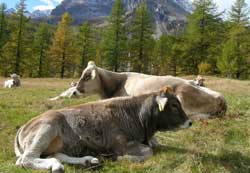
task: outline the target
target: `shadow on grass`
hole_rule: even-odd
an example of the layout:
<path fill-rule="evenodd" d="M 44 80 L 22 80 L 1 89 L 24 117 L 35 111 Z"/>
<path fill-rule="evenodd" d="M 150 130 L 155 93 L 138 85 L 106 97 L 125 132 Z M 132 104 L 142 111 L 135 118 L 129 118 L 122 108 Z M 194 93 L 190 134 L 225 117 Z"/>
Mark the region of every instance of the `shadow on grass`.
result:
<path fill-rule="evenodd" d="M 223 150 L 217 155 L 207 153 L 203 153 L 196 150 L 190 150 L 183 148 L 174 147 L 170 146 L 162 146 L 155 148 L 154 153 L 156 155 L 162 153 L 171 153 L 171 152 L 175 153 L 193 155 L 197 156 L 197 157 L 201 162 L 204 166 L 208 166 L 212 164 L 219 166 L 223 166 L 226 170 L 232 173 L 250 173 L 250 157 L 245 156 L 241 153 L 237 151 L 231 151 Z"/>

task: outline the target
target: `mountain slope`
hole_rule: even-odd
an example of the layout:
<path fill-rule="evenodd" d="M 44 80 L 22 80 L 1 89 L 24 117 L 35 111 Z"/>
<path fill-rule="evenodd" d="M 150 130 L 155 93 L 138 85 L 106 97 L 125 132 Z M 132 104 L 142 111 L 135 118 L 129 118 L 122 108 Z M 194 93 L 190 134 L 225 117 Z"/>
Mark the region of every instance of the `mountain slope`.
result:
<path fill-rule="evenodd" d="M 160 36 L 162 32 L 170 33 L 175 31 L 177 27 L 182 27 L 186 21 L 186 17 L 190 12 L 192 10 L 192 6 L 189 0 L 146 0 L 147 5 L 152 14 L 152 16 L 155 22 L 156 28 L 156 35 Z M 50 17 L 50 21 L 53 23 L 59 21 L 62 14 L 68 11 L 73 18 L 75 24 L 79 24 L 86 20 L 95 22 L 99 24 L 105 23 L 105 19 L 110 13 L 114 0 L 63 0 L 61 4 L 56 7 L 51 13 Z M 126 16 L 131 16 L 135 10 L 143 0 L 122 0 L 126 11 Z"/>
<path fill-rule="evenodd" d="M 51 10 L 36 10 L 32 12 L 27 11 L 26 10 L 24 14 L 27 18 L 36 19 L 34 20 L 41 19 L 48 19 L 49 16 L 51 12 Z M 16 9 L 12 8 L 8 9 L 5 12 L 5 14 L 10 15 L 14 14 L 15 12 L 16 14 Z"/>

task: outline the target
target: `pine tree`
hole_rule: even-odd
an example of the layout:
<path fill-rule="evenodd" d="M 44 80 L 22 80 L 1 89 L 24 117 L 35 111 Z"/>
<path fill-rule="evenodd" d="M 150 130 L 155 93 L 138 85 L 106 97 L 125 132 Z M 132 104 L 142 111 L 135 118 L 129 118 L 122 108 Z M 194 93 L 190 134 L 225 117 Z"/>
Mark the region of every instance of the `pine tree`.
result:
<path fill-rule="evenodd" d="M 70 13 L 64 13 L 61 20 L 59 23 L 50 48 L 50 55 L 53 59 L 53 63 L 55 70 L 60 69 L 60 77 L 63 78 L 65 77 L 66 67 L 70 68 L 70 66 L 74 64 L 75 60 L 75 58 L 74 60 L 76 50 L 74 48 L 74 37 L 72 33 L 72 28 L 70 27 L 72 20 L 72 19 L 69 14 Z"/>
<path fill-rule="evenodd" d="M 6 20 L 5 11 L 7 7 L 6 4 L 2 3 L 1 5 L 0 3 L 0 52 L 6 40 L 6 29 L 7 31 L 6 25 L 7 21 Z M 0 53 L 1 55 L 1 51 Z"/>
<path fill-rule="evenodd" d="M 3 54 L 2 56 L 3 51 L 3 47 L 7 40 L 7 29 L 6 24 L 7 26 L 6 22 L 7 23 L 5 14 L 6 4 L 2 3 L 1 5 L 0 3 L 0 69 L 1 69 L 5 68 L 2 66 L 3 62 L 2 63 L 3 59 Z"/>
<path fill-rule="evenodd" d="M 183 41 L 182 37 L 172 37 L 171 39 L 172 43 L 170 47 L 170 50 L 167 57 L 167 61 L 166 61 L 168 66 L 167 69 L 169 69 L 171 75 L 176 76 L 177 76 L 178 71 L 178 67 L 182 64 L 180 64 L 181 60 L 183 57 Z"/>
<path fill-rule="evenodd" d="M 135 13 L 135 16 L 132 22 L 131 31 L 131 42 L 130 46 L 131 46 L 130 50 L 133 69 L 134 71 L 148 73 L 150 70 L 151 53 L 154 46 L 153 44 L 154 42 L 152 35 L 154 30 L 151 15 L 149 11 L 145 2 L 142 2 L 138 8 Z"/>
<path fill-rule="evenodd" d="M 13 14 L 11 18 L 12 21 L 10 25 L 11 25 L 10 30 L 11 33 L 8 40 L 4 46 L 3 48 L 4 50 L 3 54 L 5 70 L 5 76 L 7 73 L 14 72 L 20 75 L 21 71 L 24 72 L 25 66 L 24 68 L 25 63 L 25 57 L 28 57 L 31 48 L 30 44 L 31 40 L 28 40 L 27 28 L 28 20 L 24 15 L 26 8 L 25 0 L 20 0 L 21 1 L 16 5 L 17 13 Z"/>
<path fill-rule="evenodd" d="M 239 78 L 245 71 L 246 73 L 248 68 L 247 64 L 247 61 L 248 53 L 250 49 L 249 48 L 248 41 L 249 43 L 249 38 L 246 27 L 248 27 L 249 23 L 249 11 L 245 2 L 245 0 L 236 0 L 229 13 L 230 15 L 230 28 L 228 34 L 228 40 L 227 40 L 223 50 L 222 56 L 219 58 L 218 63 L 218 67 L 223 74 L 228 75 L 228 69 L 232 69 L 230 72 L 230 77 L 234 77 Z"/>
<path fill-rule="evenodd" d="M 166 73 L 165 66 L 166 68 L 166 58 L 169 51 L 169 40 L 170 40 L 168 35 L 164 34 L 159 38 L 160 39 L 156 41 L 154 49 L 154 61 L 152 61 L 153 67 L 152 74 L 162 74 Z"/>
<path fill-rule="evenodd" d="M 221 13 L 217 13 L 217 8 L 213 1 L 214 0 L 194 0 L 194 10 L 192 14 L 188 18 L 188 23 L 186 31 L 185 50 L 186 54 L 185 59 L 186 67 L 186 71 L 189 73 L 198 74 L 198 65 L 205 62 L 210 63 L 216 68 L 216 57 L 218 57 L 219 52 L 223 36 L 223 26 L 221 17 Z"/>
<path fill-rule="evenodd" d="M 245 1 L 246 0 L 236 0 L 234 4 L 231 8 L 231 11 L 229 12 L 230 18 L 229 20 L 234 24 L 245 26 L 248 24 L 249 24 L 249 8 L 248 10 L 247 5 Z"/>
<path fill-rule="evenodd" d="M 88 22 L 84 22 L 80 28 L 80 30 L 78 36 L 79 40 L 78 41 L 79 48 L 80 60 L 79 72 L 80 74 L 85 67 L 86 67 L 87 63 L 90 59 L 94 57 L 95 53 L 95 48 L 93 36 L 93 31 L 89 23 Z"/>
<path fill-rule="evenodd" d="M 126 48 L 127 38 L 125 26 L 125 13 L 123 9 L 122 0 L 116 0 L 113 6 L 109 19 L 109 25 L 107 29 L 107 31 L 104 36 L 104 49 L 105 63 L 110 70 L 117 71 L 120 69 L 125 57 L 127 54 Z"/>
<path fill-rule="evenodd" d="M 49 69 L 48 50 L 50 42 L 50 37 L 51 35 L 49 31 L 49 27 L 47 23 L 40 23 L 37 30 L 35 34 L 34 43 L 34 55 L 36 58 L 37 76 L 39 77 L 43 77 L 47 75 L 48 75 Z"/>
<path fill-rule="evenodd" d="M 164 34 L 158 39 L 160 40 L 157 40 L 154 52 L 154 59 L 152 62 L 154 65 L 154 69 L 153 67 L 154 74 L 159 74 L 164 75 L 169 74 L 175 76 L 177 75 L 177 69 L 180 63 L 179 62 L 180 58 L 181 58 L 183 53 L 182 46 L 182 38 L 178 36 L 168 35 Z"/>
<path fill-rule="evenodd" d="M 18 28 L 17 45 L 16 54 L 15 69 L 15 73 L 19 74 L 20 72 L 20 67 L 22 55 L 22 47 L 24 34 L 22 33 L 24 33 L 25 17 L 24 15 L 26 8 L 25 0 L 20 0 L 19 5 L 18 3 L 16 7 L 17 11 L 17 15 L 19 16 L 19 24 Z"/>
<path fill-rule="evenodd" d="M 222 74 L 223 74 L 227 77 L 234 77 L 234 76 L 237 71 L 237 54 L 236 56 L 237 48 L 237 44 L 234 39 L 229 39 L 225 44 L 223 48 L 222 56 L 220 58 L 217 63 L 217 65 Z"/>

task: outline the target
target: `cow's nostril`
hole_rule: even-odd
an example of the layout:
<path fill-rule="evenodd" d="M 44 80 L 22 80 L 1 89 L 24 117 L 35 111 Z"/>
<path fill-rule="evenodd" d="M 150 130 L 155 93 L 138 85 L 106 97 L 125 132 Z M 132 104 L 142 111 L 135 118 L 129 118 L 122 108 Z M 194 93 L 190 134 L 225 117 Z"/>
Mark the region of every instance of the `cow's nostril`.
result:
<path fill-rule="evenodd" d="M 76 90 L 81 93 L 85 93 L 85 90 L 81 87 L 76 87 Z"/>
<path fill-rule="evenodd" d="M 193 126 L 192 125 L 192 122 L 189 122 L 189 127 Z"/>

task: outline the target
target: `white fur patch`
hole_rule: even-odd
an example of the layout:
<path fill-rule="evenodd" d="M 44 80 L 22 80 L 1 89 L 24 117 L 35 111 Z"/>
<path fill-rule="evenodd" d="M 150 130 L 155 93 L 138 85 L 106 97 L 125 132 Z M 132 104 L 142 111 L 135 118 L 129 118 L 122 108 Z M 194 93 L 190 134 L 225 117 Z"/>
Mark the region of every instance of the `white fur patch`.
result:
<path fill-rule="evenodd" d="M 199 87 L 198 89 L 202 90 L 204 92 L 208 93 L 208 94 L 213 96 L 216 97 L 220 97 L 221 95 L 221 94 L 208 88 L 204 87 Z"/>
<path fill-rule="evenodd" d="M 4 82 L 4 88 L 13 88 L 14 86 L 14 81 L 15 80 L 11 79 Z"/>

